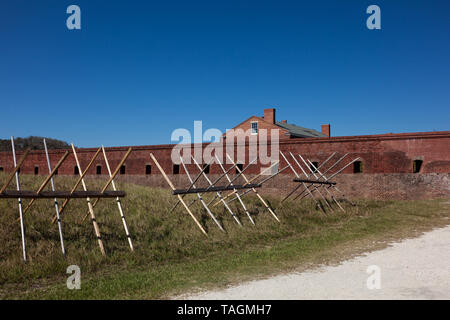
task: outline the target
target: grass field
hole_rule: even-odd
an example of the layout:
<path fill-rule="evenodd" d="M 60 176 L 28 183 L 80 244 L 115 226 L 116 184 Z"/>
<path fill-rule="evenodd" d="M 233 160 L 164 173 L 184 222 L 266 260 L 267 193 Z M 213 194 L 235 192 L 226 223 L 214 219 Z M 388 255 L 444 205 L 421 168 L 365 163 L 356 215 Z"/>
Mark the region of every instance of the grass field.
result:
<path fill-rule="evenodd" d="M 50 223 L 55 211 L 51 200 L 38 200 L 25 217 L 28 263 L 22 262 L 17 200 L 0 200 L 0 299 L 152 299 L 165 298 L 198 288 L 215 287 L 281 272 L 305 268 L 321 263 L 334 263 L 366 251 L 383 247 L 390 241 L 413 236 L 433 228 L 450 224 L 449 200 L 399 201 L 356 200 L 356 206 L 344 202 L 346 214 L 336 210 L 325 215 L 319 211 L 308 201 L 280 203 L 280 199 L 267 197 L 282 222 L 278 224 L 254 196 L 245 197 L 257 226 L 251 225 L 244 212 L 233 202 L 233 208 L 244 225 L 240 228 L 222 207 L 217 206 L 214 212 L 227 231 L 223 234 L 198 204 L 193 205 L 193 211 L 208 232 L 208 238 L 202 234 L 192 220 L 180 207 L 171 213 L 167 210 L 175 201 L 168 190 L 125 184 L 119 186 L 128 193 L 123 203 L 136 252 L 130 252 L 114 199 L 102 199 L 95 210 L 108 257 L 101 256 L 90 220 L 80 221 L 87 211 L 86 201 L 82 199 L 72 200 L 63 216 L 63 229 L 67 255 L 64 259 L 61 253 L 57 225 Z M 66 286 L 66 268 L 73 263 L 81 268 L 81 290 L 68 290 Z M 43 178 L 22 176 L 23 189 L 36 190 Z M 59 190 L 70 190 L 75 178 L 57 176 Z M 102 181 L 86 179 L 90 189 L 100 189 Z M 0 184 L 7 176 L 0 174 Z"/>

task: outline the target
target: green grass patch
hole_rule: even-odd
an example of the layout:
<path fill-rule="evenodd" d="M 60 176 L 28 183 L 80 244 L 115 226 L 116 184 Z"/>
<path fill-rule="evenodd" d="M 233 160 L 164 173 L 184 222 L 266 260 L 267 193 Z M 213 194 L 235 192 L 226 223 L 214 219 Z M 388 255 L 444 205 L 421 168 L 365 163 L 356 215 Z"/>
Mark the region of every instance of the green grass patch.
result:
<path fill-rule="evenodd" d="M 108 256 L 103 257 L 98 247 L 91 220 L 81 221 L 88 209 L 84 199 L 71 200 L 63 216 L 63 229 L 67 255 L 64 259 L 61 254 L 57 225 L 50 223 L 55 211 L 51 200 L 38 200 L 25 217 L 28 263 L 22 261 L 20 232 L 17 200 L 0 200 L 0 298 L 7 299 L 152 299 L 165 298 L 191 290 L 221 286 L 285 271 L 303 269 L 322 263 L 334 263 L 366 251 L 383 247 L 390 241 L 418 235 L 422 232 L 450 224 L 449 200 L 407 201 L 356 200 L 356 206 L 343 202 L 346 213 L 337 210 L 324 214 L 314 208 L 313 202 L 307 201 L 281 203 L 279 198 L 267 197 L 282 222 L 278 224 L 255 196 L 246 196 L 246 202 L 256 223 L 252 226 L 237 201 L 231 206 L 244 225 L 240 228 L 221 205 L 212 210 L 227 232 L 222 233 L 198 203 L 193 206 L 193 211 L 209 233 L 205 237 L 181 207 L 170 214 L 168 210 L 175 200 L 168 190 L 121 183 L 120 188 L 128 192 L 123 204 L 136 252 L 130 252 L 117 208 L 114 199 L 101 199 L 95 211 Z M 66 286 L 66 268 L 73 263 L 81 268 L 81 290 L 68 290 Z M 22 176 L 23 189 L 36 190 L 44 177 Z M 75 178 L 58 176 L 56 180 L 59 190 L 70 190 Z M 87 179 L 89 189 L 100 189 L 103 181 Z M 6 174 L 0 174 L 0 182 L 6 178 Z M 195 195 L 188 195 L 187 200 L 194 199 Z"/>

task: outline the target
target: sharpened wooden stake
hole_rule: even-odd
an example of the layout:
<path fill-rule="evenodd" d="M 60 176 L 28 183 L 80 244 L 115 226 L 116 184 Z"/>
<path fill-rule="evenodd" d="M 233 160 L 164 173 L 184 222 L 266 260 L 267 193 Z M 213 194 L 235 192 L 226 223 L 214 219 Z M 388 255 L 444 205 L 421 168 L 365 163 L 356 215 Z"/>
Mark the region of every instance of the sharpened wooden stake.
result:
<path fill-rule="evenodd" d="M 90 197 L 86 198 L 94 229 L 97 239 L 100 250 L 103 256 L 105 256 L 106 255 L 102 241 L 99 229 L 93 209 L 93 207 L 90 198 L 88 198 Z M 84 191 L 88 191 L 86 185 L 84 181 L 83 174 L 81 173 L 81 169 L 77 154 L 74 146 L 72 143 L 72 148 L 76 163 L 79 169 L 79 173 L 80 175 L 81 181 Z M 101 148 L 98 149 L 101 150 Z"/>
<path fill-rule="evenodd" d="M 18 198 L 19 212 L 20 220 L 21 234 L 22 240 L 23 258 L 26 263 L 27 260 L 26 251 L 26 247 L 25 232 L 23 215 L 22 206 L 22 202 L 21 198 Z M 22 157 L 22 163 L 21 162 L 19 166 L 16 161 L 16 155 L 14 143 L 14 137 L 11 136 L 11 143 L 12 147 L 13 161 L 15 168 L 16 187 L 17 191 L 20 191 L 20 185 L 18 167 L 19 169 L 21 164 L 22 164 L 25 157 Z"/>
<path fill-rule="evenodd" d="M 204 229 L 195 217 L 185 202 L 181 195 L 177 195 L 179 200 L 185 208 L 188 213 L 200 229 L 205 236 L 208 236 L 205 230 Z M 174 186 L 156 159 L 152 153 L 150 153 L 150 156 L 162 174 L 164 178 L 172 190 L 176 190 Z"/>
<path fill-rule="evenodd" d="M 323 185 L 322 187 L 323 187 L 331 198 L 338 206 L 344 213 L 345 211 L 344 209 L 338 201 L 328 189 L 329 187 L 335 185 L 335 183 L 333 184 L 330 182 L 325 178 L 325 182 L 321 182 L 324 183 L 329 183 L 329 186 L 327 187 Z M 309 167 L 310 171 L 314 176 L 317 180 L 317 176 L 314 172 L 314 170 L 319 173 L 320 174 L 321 174 L 318 168 L 308 159 L 307 160 L 310 166 Z M 300 157 L 305 164 L 306 166 L 306 163 L 302 156 L 299 154 Z M 313 170 L 312 171 L 311 166 L 315 169 Z"/>
<path fill-rule="evenodd" d="M 78 187 L 80 183 L 81 183 L 88 172 L 88 171 L 101 151 L 100 147 L 96 152 L 86 168 L 82 174 L 80 173 L 82 172 L 79 166 L 77 164 L 80 175 L 80 176 L 73 187 L 70 193 L 74 193 Z M 60 209 L 59 214 L 61 216 L 63 212 L 70 200 L 70 198 L 66 198 L 63 203 Z M 57 222 L 58 217 L 55 215 L 52 221 L 53 224 L 56 220 Z"/>
<path fill-rule="evenodd" d="M 222 196 L 220 192 L 218 191 L 217 190 L 216 194 L 222 202 L 223 203 L 225 207 L 229 212 L 238 224 L 238 225 L 242 227 L 242 224 L 226 202 L 224 201 Z M 205 173 L 203 171 L 203 175 L 204 177 L 207 181 L 209 183 L 210 187 L 214 187 L 213 183 L 211 181 Z M 201 168 L 199 164 L 193 156 L 191 154 L 191 158 L 198 168 L 200 171 L 201 169 Z"/>
<path fill-rule="evenodd" d="M 241 205 L 252 224 L 255 225 L 255 223 L 250 214 L 250 213 L 239 195 L 236 188 L 235 190 L 234 188 L 234 192 L 236 192 L 236 194 Z M 233 186 L 232 180 L 226 173 L 226 171 L 216 154 L 215 153 L 215 157 L 217 162 L 221 168 L 223 172 L 224 174 L 225 172 L 225 176 L 229 182 L 229 186 Z M 242 175 L 242 172 L 241 173 Z"/>
<path fill-rule="evenodd" d="M 201 203 L 204 207 L 207 212 L 219 228 L 221 231 L 225 232 L 225 231 L 211 211 L 204 201 L 200 193 L 196 193 L 197 196 Z M 183 161 L 182 157 L 180 155 L 180 159 L 181 163 L 182 164 L 187 176 L 191 183 L 191 187 L 196 189 L 194 180 L 192 179 L 188 170 L 186 166 Z"/>
<path fill-rule="evenodd" d="M 236 166 L 231 166 L 226 172 L 226 173 L 221 174 L 211 185 L 207 188 L 208 190 L 224 177 L 225 175 L 226 174 L 234 168 Z M 218 197 L 217 193 L 216 196 L 215 196 L 209 201 L 207 205 L 209 205 Z M 195 198 L 195 199 L 191 201 L 192 202 L 187 205 L 190 206 L 199 198 Z M 200 194 L 203 195 L 203 193 Z"/>
<path fill-rule="evenodd" d="M 324 175 L 342 161 L 348 154 L 349 153 L 346 153 L 327 169 L 322 173 L 320 173 L 320 177 L 318 178 L 325 178 L 325 176 Z M 306 186 L 305 189 L 299 194 L 293 198 L 293 202 L 294 201 L 307 191 L 311 194 L 316 190 L 311 191 L 307 190 Z M 319 166 L 319 168 L 321 167 L 333 157 L 336 153 L 335 151 L 326 161 Z M 298 187 L 292 191 L 289 195 L 285 197 L 282 201 L 283 202 L 292 194 L 300 187 Z M 306 196 L 303 196 L 299 199 L 301 200 Z M 334 188 L 339 191 L 341 191 L 336 187 Z M 311 184 L 307 186 L 309 187 L 308 188 L 312 185 Z M 316 204 L 317 205 L 318 205 L 317 201 Z M 281 152 L 280 152 L 281 154 L 283 153 Z"/>
<path fill-rule="evenodd" d="M 47 185 L 52 179 L 53 177 L 56 173 L 58 169 L 63 163 L 69 154 L 69 151 L 66 151 L 63 156 L 57 164 L 44 181 L 39 188 L 36 193 L 39 194 Z M 23 212 L 25 214 L 30 208 L 33 204 L 35 200 L 36 199 L 32 199 L 25 208 Z"/>
<path fill-rule="evenodd" d="M 329 208 L 332 209 L 331 205 L 329 203 L 325 197 L 322 194 L 316 186 L 315 184 L 311 184 L 312 186 L 317 192 L 324 201 Z M 304 175 L 308 178 L 309 178 L 309 176 L 304 170 L 300 164 L 292 153 L 291 151 L 290 154 L 292 158 L 293 158 L 295 163 L 299 166 Z"/>
<path fill-rule="evenodd" d="M 202 175 L 203 173 L 207 168 L 207 166 L 205 166 L 200 173 L 196 176 L 194 180 L 191 181 L 191 184 L 187 190 L 188 191 L 192 189 L 194 185 L 197 181 Z M 176 208 L 180 202 L 179 199 L 175 204 L 170 211 L 171 212 L 176 209 Z M 182 197 L 184 198 L 186 194 L 183 194 Z M 208 166 L 212 163 L 212 159 L 211 161 L 208 165 Z M 192 206 L 192 203 L 188 205 L 190 207 L 191 204 Z M 198 197 L 197 199 L 199 199 Z"/>
<path fill-rule="evenodd" d="M 253 192 L 256 194 L 259 199 L 277 221 L 280 222 L 280 221 L 276 215 L 266 202 L 259 194 L 255 188 L 252 188 Z M 234 162 L 232 158 L 230 157 L 228 153 L 226 153 L 226 155 L 230 161 L 234 164 Z M 243 173 L 242 176 L 247 183 L 251 183 L 250 182 Z M 241 172 L 242 171 L 238 168 L 240 167 L 236 167 L 239 172 Z"/>
<path fill-rule="evenodd" d="M 304 182 L 302 184 L 303 186 L 315 203 L 315 204 L 321 208 L 321 210 L 325 212 L 326 211 L 322 208 L 314 197 L 310 189 L 309 188 L 310 185 L 307 186 Z M 301 178 L 300 177 L 288 160 L 286 156 L 284 155 L 282 151 L 280 151 L 280 153 L 293 172 L 297 178 Z M 285 200 L 284 198 L 283 202 Z"/>
<path fill-rule="evenodd" d="M 58 228 L 60 239 L 62 253 L 65 257 L 66 251 L 65 253 L 64 241 L 62 231 L 62 227 L 61 220 L 59 214 L 59 205 L 57 199 L 58 198 L 54 198 L 54 204 L 58 222 Z M 49 173 L 51 174 L 54 170 L 52 171 L 50 159 L 47 146 L 46 141 L 44 138 L 43 141 L 46 156 Z M 55 191 L 55 186 L 53 177 L 49 180 L 51 181 L 51 185 L 52 191 Z M 66 153 L 69 154 L 69 152 Z"/>
<path fill-rule="evenodd" d="M 120 169 L 125 162 L 132 151 L 132 148 L 130 147 L 116 168 L 113 174 L 111 174 L 109 179 L 101 191 L 103 194 L 109 186 L 109 185 L 114 183 L 114 179 L 117 175 L 119 173 Z M 94 202 L 93 205 L 93 209 L 96 206 L 100 199 L 101 198 L 97 198 Z M 89 212 L 83 217 L 82 222 L 88 217 L 90 213 Z M 106 166 L 109 167 L 109 164 Z M 110 173 L 110 169 L 109 168 L 109 173 Z M 104 150 L 103 146 L 102 147 Z"/>
<path fill-rule="evenodd" d="M 254 177 L 249 180 L 243 186 L 250 184 L 252 182 L 258 178 L 262 175 L 267 171 L 269 170 L 276 165 L 278 165 L 279 161 L 275 161 L 271 166 L 266 168 Z M 237 192 L 236 190 L 234 191 L 233 191 L 224 197 L 224 201 L 225 200 Z M 219 205 L 220 201 L 217 201 L 213 206 Z M 269 178 L 271 178 L 276 175 L 276 174 L 271 177 Z"/>
<path fill-rule="evenodd" d="M 276 176 L 282 172 L 286 169 L 290 167 L 288 166 L 285 167 L 273 174 L 259 182 L 260 185 L 262 185 L 269 180 L 273 179 Z M 240 194 L 240 196 L 241 198 L 252 191 L 253 190 L 249 189 L 244 192 Z M 237 199 L 237 197 L 234 197 L 234 198 L 228 201 L 228 203 L 229 203 Z"/>
<path fill-rule="evenodd" d="M 28 148 L 22 156 L 12 172 L 11 172 L 6 181 L 0 190 L 0 193 L 4 192 L 12 180 L 18 172 L 19 171 L 21 166 L 25 160 L 30 151 Z"/>
<path fill-rule="evenodd" d="M 120 198 L 118 197 L 117 196 L 116 200 L 121 217 L 125 231 L 129 244 L 131 251 L 134 251 L 134 249 L 131 238 L 126 221 L 123 211 Z M 104 146 L 102 146 L 102 149 L 104 157 L 108 172 L 110 176 L 110 177 L 114 177 L 111 171 L 108 159 L 107 160 L 106 152 Z M 111 181 L 112 186 L 115 191 L 117 190 L 114 180 Z M 130 149 L 129 148 L 131 154 L 131 147 Z"/>
<path fill-rule="evenodd" d="M 333 152 L 324 162 L 319 165 L 317 169 L 319 169 L 327 163 L 337 152 Z"/>

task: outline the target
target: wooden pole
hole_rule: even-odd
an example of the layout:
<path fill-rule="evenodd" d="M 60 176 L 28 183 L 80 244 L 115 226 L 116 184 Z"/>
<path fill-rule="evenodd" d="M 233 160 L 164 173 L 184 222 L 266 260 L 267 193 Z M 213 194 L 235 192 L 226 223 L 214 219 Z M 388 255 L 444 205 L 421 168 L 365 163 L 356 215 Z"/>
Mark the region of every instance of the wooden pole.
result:
<path fill-rule="evenodd" d="M 76 190 L 81 182 L 82 182 L 88 171 L 101 151 L 100 147 L 96 152 L 86 168 L 82 174 L 79 165 L 77 165 L 79 173 L 81 174 L 80 176 L 73 187 L 71 191 L 71 194 L 76 191 Z M 63 212 L 70 200 L 70 198 L 66 198 L 63 203 L 60 209 L 59 214 L 61 216 Z M 52 221 L 53 224 L 57 219 L 57 216 L 55 215 Z"/>
<path fill-rule="evenodd" d="M 23 217 L 22 202 L 21 198 L 18 198 L 19 210 L 20 221 L 21 233 L 22 240 L 23 258 L 25 262 L 27 261 L 26 250 L 25 232 L 24 223 Z M 16 187 L 17 191 L 20 191 L 20 187 L 19 174 L 18 169 L 19 167 L 16 161 L 16 156 L 14 143 L 14 139 L 11 135 L 11 140 L 13 159 L 14 166 L 16 170 L 15 169 Z M 25 158 L 24 156 L 23 159 Z"/>
<path fill-rule="evenodd" d="M 241 170 L 238 170 L 239 172 L 233 179 L 229 180 L 228 186 L 232 185 L 232 183 L 242 175 L 253 163 L 257 161 L 257 158 L 256 158 L 249 162 L 249 163 L 246 167 Z M 227 175 L 226 175 L 227 177 L 229 176 Z"/>
<path fill-rule="evenodd" d="M 22 156 L 17 164 L 17 166 L 15 166 L 13 171 L 11 172 L 6 181 L 0 190 L 0 193 L 4 192 L 12 180 L 18 172 L 19 171 L 21 166 L 25 160 L 30 151 L 28 148 Z"/>
<path fill-rule="evenodd" d="M 177 195 L 179 200 L 185 208 L 188 213 L 200 229 L 205 236 L 207 236 L 207 233 L 195 217 L 185 202 L 181 195 Z M 158 162 L 152 153 L 150 153 L 150 156 L 162 174 L 164 178 L 172 190 L 176 190 L 174 186 Z"/>
<path fill-rule="evenodd" d="M 313 200 L 315 202 L 316 206 L 318 206 L 323 210 L 321 211 L 325 211 L 319 204 L 312 194 L 311 189 L 310 191 L 309 186 L 306 186 L 306 185 L 303 181 L 302 185 L 303 185 L 305 189 Z M 280 153 L 293 172 L 298 179 L 300 177 L 285 156 L 281 150 Z"/>
<path fill-rule="evenodd" d="M 356 158 L 342 168 L 335 173 L 333 174 L 329 177 L 327 178 L 330 179 L 331 179 L 337 175 L 345 169 L 356 161 L 360 159 L 358 156 L 357 158 Z"/>
<path fill-rule="evenodd" d="M 8 190 L 0 194 L 0 199 L 20 198 L 25 199 L 41 199 L 64 198 L 84 198 L 88 197 L 95 198 L 109 198 L 126 197 L 126 191 L 104 191 L 103 193 L 99 191 L 77 191 L 73 192 L 67 191 L 43 191 L 38 194 L 34 191 L 26 190 L 17 191 L 13 190 Z M 257 187 L 261 185 L 259 185 L 251 185 Z"/>
<path fill-rule="evenodd" d="M 312 183 L 312 187 L 318 192 L 320 196 L 324 201 L 331 210 L 332 208 L 331 206 L 325 197 L 322 194 L 317 187 L 313 184 Z M 309 175 L 304 170 L 300 164 L 292 153 L 291 151 L 290 154 L 292 158 L 293 158 L 295 163 L 299 166 L 303 173 L 308 179 L 309 177 Z"/>
<path fill-rule="evenodd" d="M 336 153 L 337 152 L 333 152 L 324 162 L 319 165 L 317 169 L 319 169 L 327 163 L 328 163 L 328 162 Z"/>
<path fill-rule="evenodd" d="M 113 174 L 110 174 L 110 178 L 109 179 L 101 191 L 102 193 L 106 191 L 110 184 L 112 184 L 114 179 L 120 171 L 120 169 L 125 162 L 132 151 L 132 148 L 130 147 L 122 159 L 119 163 L 115 170 Z M 96 199 L 93 204 L 93 209 L 97 205 L 100 199 L 101 198 L 96 198 Z M 90 214 L 89 211 L 88 212 L 83 218 L 81 221 L 83 222 L 89 215 Z"/>
<path fill-rule="evenodd" d="M 202 175 L 202 174 L 207 168 L 207 166 L 205 166 L 201 171 L 195 178 L 194 180 L 190 179 L 191 181 L 191 183 L 188 189 L 187 189 L 188 191 L 191 190 L 191 189 L 197 181 Z M 177 201 L 173 207 L 171 208 L 170 212 L 172 212 L 177 207 L 180 202 L 178 199 Z M 185 194 L 183 194 L 182 196 L 184 199 L 185 195 Z M 188 206 L 192 205 L 193 202 L 188 205 Z M 208 165 L 209 165 L 213 162 L 211 161 Z M 183 163 L 183 167 L 185 167 L 184 165 Z M 199 199 L 198 197 L 197 199 Z"/>
<path fill-rule="evenodd" d="M 60 217 L 59 212 L 59 207 L 57 199 L 58 198 L 54 198 L 54 202 L 58 223 L 58 228 L 60 239 L 62 254 L 65 255 L 65 250 L 63 237 L 62 230 L 62 226 Z M 50 174 L 54 172 L 55 170 L 52 171 L 49 155 L 47 146 L 46 141 L 47 140 L 43 139 L 44 147 L 45 150 L 48 167 Z M 51 185 L 52 191 L 55 191 L 55 186 L 53 176 L 51 179 Z M 70 153 L 66 151 L 67 155 Z"/>
<path fill-rule="evenodd" d="M 229 178 L 228 180 L 229 182 L 227 186 L 228 186 L 232 185 L 234 181 L 242 175 L 244 171 L 248 169 L 252 163 L 253 164 L 256 160 L 257 162 L 257 158 L 256 158 L 251 161 L 250 162 L 242 171 L 240 170 L 239 174 L 237 174 L 230 182 Z M 233 191 L 224 197 L 224 201 L 225 200 L 232 195 L 236 193 L 237 193 L 237 189 L 233 189 Z M 209 203 L 212 203 L 217 197 L 216 195 Z M 228 179 L 228 175 L 228 173 L 224 172 L 223 173 L 225 176 L 226 174 Z M 220 201 L 221 200 L 217 201 L 215 205 L 216 205 L 220 203 Z M 237 162 L 235 165 L 237 166 Z M 248 183 L 244 184 L 245 185 Z"/>
<path fill-rule="evenodd" d="M 235 168 L 235 165 L 234 165 L 220 175 L 216 180 L 212 182 L 212 186 L 211 184 L 207 189 L 211 188 L 213 186 L 219 181 L 234 168 Z M 216 194 L 208 203 L 207 205 L 210 205 L 216 198 L 217 200 L 218 195 Z M 218 199 L 217 204 L 221 202 L 221 200 L 219 200 Z M 195 202 L 194 200 L 191 204 L 194 202 Z"/>
<path fill-rule="evenodd" d="M 90 197 L 86 198 L 94 229 L 97 239 L 100 250 L 103 256 L 105 256 L 106 255 L 101 237 L 101 236 L 97 222 L 95 216 L 90 198 L 88 198 Z M 77 154 L 74 146 L 72 143 L 72 148 L 76 163 L 79 169 L 79 171 L 78 169 L 80 175 L 81 181 L 84 191 L 88 191 L 86 185 L 84 181 L 83 175 L 81 172 L 80 162 L 79 162 Z M 101 150 L 101 148 L 98 149 Z"/>
<path fill-rule="evenodd" d="M 310 170 L 316 179 L 318 179 L 317 175 L 314 173 L 314 170 L 319 173 L 320 175 L 320 173 L 319 169 L 315 167 L 313 163 L 308 159 L 307 159 L 310 165 L 309 167 L 301 155 L 299 154 L 300 157 L 305 164 Z M 345 212 L 344 208 L 341 205 L 335 198 L 328 189 L 328 187 L 324 186 L 323 187 L 331 198 L 338 206 L 343 212 Z M 310 166 L 312 166 L 314 169 L 313 171 Z M 325 178 L 325 182 L 329 180 Z M 333 184 L 330 185 L 333 186 Z"/>
<path fill-rule="evenodd" d="M 190 194 L 198 193 L 217 192 L 228 191 L 236 189 L 237 190 L 256 188 L 262 187 L 261 186 L 261 184 L 248 184 L 244 185 L 240 185 L 222 186 L 214 186 L 210 188 L 194 188 L 190 190 L 184 189 L 179 189 L 173 190 L 172 194 L 174 195 L 181 194 L 179 195 Z M 4 196 L 2 194 L 0 197 Z"/>
<path fill-rule="evenodd" d="M 131 238 L 128 228 L 123 210 L 121 203 L 121 201 L 119 197 L 117 197 L 116 200 L 119 211 L 124 228 L 128 241 L 131 251 L 134 251 L 134 249 Z M 113 177 L 107 157 L 106 152 L 104 146 L 102 146 L 102 150 L 104 157 L 107 169 L 110 177 Z M 112 180 L 111 183 L 112 187 L 114 191 L 118 191 L 117 190 L 114 180 Z"/>
<path fill-rule="evenodd" d="M 352 161 L 339 170 L 334 174 L 328 178 L 325 177 L 324 173 L 321 174 L 323 178 L 327 179 L 327 180 L 331 179 L 337 175 L 350 165 L 361 158 L 358 157 Z M 346 195 L 335 185 L 333 186 L 334 190 L 335 190 L 339 192 L 344 196 Z M 352 205 L 356 205 L 354 203 L 349 200 L 348 200 Z"/>
<path fill-rule="evenodd" d="M 240 203 L 244 210 L 244 211 L 253 225 L 255 225 L 255 223 L 250 214 L 247 208 L 240 197 L 239 194 L 235 188 L 234 191 L 236 194 Z M 216 154 L 215 156 L 217 162 L 221 168 L 224 173 L 226 172 L 222 164 Z M 225 174 L 225 176 L 229 182 L 229 185 L 232 186 L 234 186 L 233 185 L 232 181 L 228 175 L 229 174 Z M 241 173 L 242 175 L 242 172 Z"/>
<path fill-rule="evenodd" d="M 333 168 L 345 158 L 348 154 L 349 153 L 346 153 L 327 169 L 326 170 L 326 171 L 322 173 L 319 170 L 320 177 L 318 178 L 327 178 L 325 177 L 325 173 L 326 173 Z M 332 156 L 337 152 L 335 152 L 323 163 L 318 167 L 318 169 L 324 165 L 328 160 L 332 158 Z M 294 201 L 302 195 L 306 190 L 305 188 L 301 193 L 296 196 L 293 200 Z M 334 187 L 337 191 L 341 192 L 335 185 Z M 304 196 L 299 199 L 301 200 L 306 196 Z M 314 192 L 315 190 L 311 191 Z"/>
<path fill-rule="evenodd" d="M 66 151 L 63 156 L 57 164 L 53 170 L 49 169 L 51 170 L 49 174 L 39 188 L 36 193 L 39 194 L 53 178 L 53 177 L 56 173 L 58 169 L 63 163 L 69 154 L 69 151 Z M 32 199 L 25 208 L 23 212 L 25 214 L 30 208 L 33 204 L 35 200 L 36 199 Z"/>
<path fill-rule="evenodd" d="M 288 166 L 285 167 L 273 174 L 259 182 L 259 184 L 263 185 L 264 183 L 273 178 L 288 168 L 290 167 Z M 253 191 L 250 189 L 249 189 L 244 192 L 240 194 L 240 197 L 242 197 L 247 194 Z M 234 198 L 228 201 L 228 203 L 229 203 L 237 199 L 237 197 L 234 197 Z M 278 160 L 277 163 L 279 162 Z M 268 169 L 267 167 L 266 169 Z M 264 171 L 266 171 L 265 169 Z"/>
<path fill-rule="evenodd" d="M 214 185 L 219 181 L 234 168 L 235 168 L 235 165 L 232 166 L 218 177 L 215 181 L 213 181 L 212 185 Z M 218 197 L 217 194 L 208 202 L 208 206 L 209 205 Z M 220 203 L 220 200 L 217 202 Z M 211 185 L 210 186 L 211 188 Z"/>
<path fill-rule="evenodd" d="M 334 164 L 323 173 L 320 173 L 322 178 L 326 179 L 327 181 L 331 179 L 337 175 L 354 162 L 360 159 L 359 157 L 353 160 L 342 168 L 337 171 L 336 173 L 331 176 L 327 178 L 325 175 L 325 173 L 335 166 L 338 163 L 347 155 L 349 154 L 347 153 L 342 157 Z M 346 195 L 335 185 L 333 185 L 333 187 L 336 191 L 340 192 L 344 197 Z M 350 202 L 353 206 L 355 204 L 350 201 Z M 303 196 L 300 200 L 304 198 Z"/>
<path fill-rule="evenodd" d="M 284 202 L 285 201 L 300 188 L 304 185 L 302 184 L 298 184 L 295 188 L 284 197 L 281 202 Z M 299 194 L 303 194 L 306 190 L 307 189 L 303 189 L 303 191 Z M 294 199 L 295 201 L 295 198 Z"/>
<path fill-rule="evenodd" d="M 258 198 L 266 208 L 279 223 L 280 221 L 276 215 L 266 202 L 259 194 L 255 188 L 252 188 L 253 192 L 257 195 Z M 232 158 L 230 157 L 228 153 L 226 153 L 227 158 L 234 164 L 234 162 Z M 246 177 L 243 173 L 242 176 L 245 180 L 247 183 L 247 184 L 251 182 L 246 178 Z M 241 171 L 238 166 L 237 169 L 239 172 Z"/>
<path fill-rule="evenodd" d="M 229 168 L 226 172 L 226 173 L 222 173 L 216 180 L 212 182 L 212 186 L 211 184 L 207 189 L 211 188 L 214 185 L 219 181 L 225 176 L 225 174 L 232 170 L 235 166 L 234 164 L 233 166 Z M 209 206 L 218 196 L 217 197 L 217 193 L 208 203 L 207 205 Z M 188 205 L 189 207 L 199 198 L 195 198 L 195 199 L 191 201 Z M 220 200 L 217 202 L 220 203 Z M 200 194 L 203 195 L 203 193 Z"/>
<path fill-rule="evenodd" d="M 307 195 L 307 193 L 305 194 L 306 189 L 303 189 L 302 192 L 301 192 L 291 200 L 294 201 L 304 194 Z M 293 191 L 297 190 L 297 189 L 303 185 L 299 184 L 298 183 L 298 188 L 294 189 Z M 316 190 L 312 190 L 312 194 L 314 191 Z M 300 199 L 302 199 L 306 196 L 304 196 Z M 282 202 L 285 200 L 284 198 Z"/>
<path fill-rule="evenodd" d="M 199 193 L 196 193 L 197 196 L 200 201 L 206 210 L 207 212 L 219 228 L 221 231 L 226 232 L 217 220 L 204 201 L 202 197 Z M 191 187 L 196 188 L 194 183 L 195 183 L 191 177 L 187 168 L 183 161 L 182 157 L 180 155 L 180 160 L 183 167 L 185 171 L 187 176 L 191 183 Z"/>
<path fill-rule="evenodd" d="M 220 192 L 216 192 L 216 194 L 222 202 L 227 210 L 228 210 L 240 227 L 241 226 L 242 226 L 241 222 L 239 220 L 228 205 L 224 200 Z M 211 187 L 213 187 L 213 185 L 211 181 L 205 173 L 203 171 L 203 175 Z M 201 168 L 197 161 L 196 161 L 194 157 L 191 156 L 191 158 L 194 162 L 198 168 L 200 171 L 201 169 Z"/>
<path fill-rule="evenodd" d="M 299 154 L 300 159 L 302 160 L 305 165 L 309 170 L 312 175 L 317 179 L 319 179 L 318 178 L 311 166 L 312 165 L 317 172 L 317 168 L 308 160 L 310 164 L 310 167 L 306 162 L 303 157 Z M 345 212 L 345 211 L 340 205 L 327 188 L 323 185 L 319 185 L 319 189 L 321 186 L 328 194 L 331 198 L 333 200 L 334 200 L 340 209 Z M 331 208 L 331 204 L 329 204 L 330 209 Z M 316 186 L 316 183 L 315 184 Z M 327 202 L 328 204 L 328 201 Z"/>
<path fill-rule="evenodd" d="M 340 158 L 332 165 L 327 169 L 322 173 L 325 174 L 333 168 L 345 158 L 348 154 L 347 152 L 346 154 L 345 154 Z"/>
<path fill-rule="evenodd" d="M 275 161 L 271 166 L 266 168 L 258 174 L 249 180 L 244 185 L 244 186 L 251 183 L 262 175 L 267 171 L 274 167 L 276 165 L 278 165 L 279 161 Z M 232 191 L 232 192 L 225 196 L 224 198 L 225 200 L 229 197 L 236 193 L 236 191 Z M 272 178 L 278 174 L 279 172 L 264 180 L 263 180 L 264 182 Z M 213 206 L 215 206 L 219 204 L 221 202 L 217 201 Z M 246 193 L 252 191 L 251 189 L 245 192 Z M 287 168 L 286 166 L 283 170 Z M 262 181 L 261 184 L 263 183 Z"/>

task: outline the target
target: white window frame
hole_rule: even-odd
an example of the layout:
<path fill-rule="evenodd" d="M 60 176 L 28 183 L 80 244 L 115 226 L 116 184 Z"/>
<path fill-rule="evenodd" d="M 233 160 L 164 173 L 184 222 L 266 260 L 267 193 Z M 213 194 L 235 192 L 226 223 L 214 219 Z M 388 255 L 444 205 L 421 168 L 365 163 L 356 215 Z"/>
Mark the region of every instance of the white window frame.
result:
<path fill-rule="evenodd" d="M 259 130 L 258 125 L 258 121 L 252 121 L 251 124 L 251 134 L 254 135 L 258 134 L 258 128 Z M 256 124 L 256 132 L 254 132 L 253 124 Z"/>

